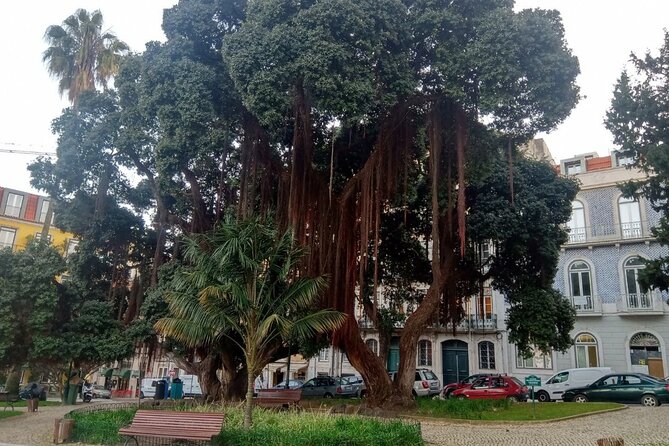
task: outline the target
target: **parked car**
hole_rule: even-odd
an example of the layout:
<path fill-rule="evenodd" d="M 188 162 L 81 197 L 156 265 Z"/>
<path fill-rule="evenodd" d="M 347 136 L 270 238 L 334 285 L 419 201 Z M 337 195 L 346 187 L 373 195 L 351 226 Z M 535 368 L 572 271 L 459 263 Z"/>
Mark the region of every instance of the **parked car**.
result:
<path fill-rule="evenodd" d="M 569 402 L 608 402 L 631 403 L 639 403 L 645 406 L 658 406 L 663 403 L 669 402 L 669 383 L 641 373 L 619 373 L 606 375 L 588 386 L 569 389 L 563 393 L 563 400 Z"/>
<path fill-rule="evenodd" d="M 609 367 L 593 367 L 589 368 L 580 368 L 563 370 L 550 377 L 542 386 L 535 386 L 535 398 L 541 402 L 548 402 L 562 399 L 563 393 L 570 388 L 588 386 L 603 376 L 615 372 Z"/>
<path fill-rule="evenodd" d="M 288 387 L 290 389 L 295 389 L 300 388 L 303 386 L 304 382 L 301 380 L 289 380 Z M 273 387 L 273 389 L 285 389 L 286 387 L 286 381 L 284 380 L 278 384 Z"/>
<path fill-rule="evenodd" d="M 92 388 L 92 397 L 95 398 L 111 399 L 112 394 L 110 390 L 101 385 L 94 385 Z"/>
<path fill-rule="evenodd" d="M 47 401 L 47 391 L 46 387 L 41 384 L 35 382 L 31 382 L 19 390 L 19 394 L 18 395 L 20 399 L 25 400 L 35 398 L 37 398 L 42 401 Z"/>
<path fill-rule="evenodd" d="M 353 386 L 339 378 L 328 376 L 322 376 L 313 378 L 305 382 L 302 388 L 302 398 L 317 397 L 323 398 L 346 397 L 351 397 L 356 395 L 353 391 Z"/>
<path fill-rule="evenodd" d="M 441 391 L 441 387 L 440 382 L 436 375 L 429 369 L 422 368 L 416 369 L 414 383 L 412 393 L 415 397 L 420 397 L 438 395 Z M 397 377 L 397 372 L 389 372 L 390 379 L 394 381 Z"/>
<path fill-rule="evenodd" d="M 340 378 L 344 381 L 352 386 L 353 395 L 359 398 L 362 398 L 366 397 L 366 386 L 362 377 L 358 376 L 348 376 Z"/>
<path fill-rule="evenodd" d="M 470 399 L 507 399 L 515 401 L 527 401 L 528 397 L 528 388 L 516 378 L 507 376 L 497 375 L 492 376 L 482 377 L 475 380 L 470 386 L 455 390 L 451 394 L 451 398 Z"/>
<path fill-rule="evenodd" d="M 485 373 L 483 374 L 474 374 L 467 377 L 460 382 L 450 383 L 443 387 L 441 394 L 442 398 L 448 399 L 453 391 L 461 388 L 470 387 L 473 382 L 477 379 L 483 377 L 491 376 L 493 374 Z"/>

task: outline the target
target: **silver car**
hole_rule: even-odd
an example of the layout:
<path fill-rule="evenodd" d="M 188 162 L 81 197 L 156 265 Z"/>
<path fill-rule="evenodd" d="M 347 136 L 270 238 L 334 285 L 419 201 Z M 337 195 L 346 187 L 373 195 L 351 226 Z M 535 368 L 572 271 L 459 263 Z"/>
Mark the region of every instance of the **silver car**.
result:
<path fill-rule="evenodd" d="M 415 397 L 421 397 L 437 395 L 441 392 L 441 385 L 439 380 L 435 374 L 430 370 L 425 368 L 421 368 L 415 370 L 415 376 L 412 393 Z M 397 377 L 397 372 L 389 372 L 390 379 L 394 381 Z"/>

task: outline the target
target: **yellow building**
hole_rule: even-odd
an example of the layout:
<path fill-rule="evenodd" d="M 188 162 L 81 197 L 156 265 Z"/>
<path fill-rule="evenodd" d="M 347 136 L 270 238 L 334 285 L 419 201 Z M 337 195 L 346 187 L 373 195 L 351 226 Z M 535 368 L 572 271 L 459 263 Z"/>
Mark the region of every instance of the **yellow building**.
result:
<path fill-rule="evenodd" d="M 14 250 L 22 250 L 30 238 L 40 238 L 48 212 L 50 198 L 12 189 L 0 187 L 0 248 L 10 247 Z M 53 246 L 60 250 L 64 254 L 72 253 L 78 242 L 73 234 L 62 231 L 50 225 L 49 232 L 49 239 Z"/>

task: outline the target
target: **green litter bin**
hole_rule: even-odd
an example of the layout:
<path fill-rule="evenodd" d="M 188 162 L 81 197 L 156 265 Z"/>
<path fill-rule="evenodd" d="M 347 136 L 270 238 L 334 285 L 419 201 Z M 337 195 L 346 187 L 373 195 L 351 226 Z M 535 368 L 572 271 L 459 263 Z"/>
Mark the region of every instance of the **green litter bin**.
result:
<path fill-rule="evenodd" d="M 183 383 L 179 378 L 175 378 L 172 382 L 170 390 L 170 395 L 172 399 L 177 400 L 183 399 Z"/>

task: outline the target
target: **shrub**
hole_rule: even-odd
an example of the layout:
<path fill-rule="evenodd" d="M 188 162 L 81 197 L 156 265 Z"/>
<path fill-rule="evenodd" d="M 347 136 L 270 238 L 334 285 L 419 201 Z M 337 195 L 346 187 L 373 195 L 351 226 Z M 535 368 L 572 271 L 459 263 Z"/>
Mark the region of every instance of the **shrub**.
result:
<path fill-rule="evenodd" d="M 505 410 L 509 408 L 513 403 L 508 400 L 504 399 L 495 400 L 491 399 L 476 399 L 472 400 L 450 399 L 446 400 L 421 399 L 417 400 L 418 414 L 427 416 L 456 418 L 463 419 L 483 419 L 483 413 Z"/>
<path fill-rule="evenodd" d="M 137 409 L 121 409 L 121 410 L 80 413 L 74 412 L 70 414 L 71 418 L 75 420 L 75 424 L 72 435 L 72 441 L 90 444 L 112 444 L 123 443 L 124 438 L 118 435 L 118 430 L 124 426 L 130 424 Z"/>

